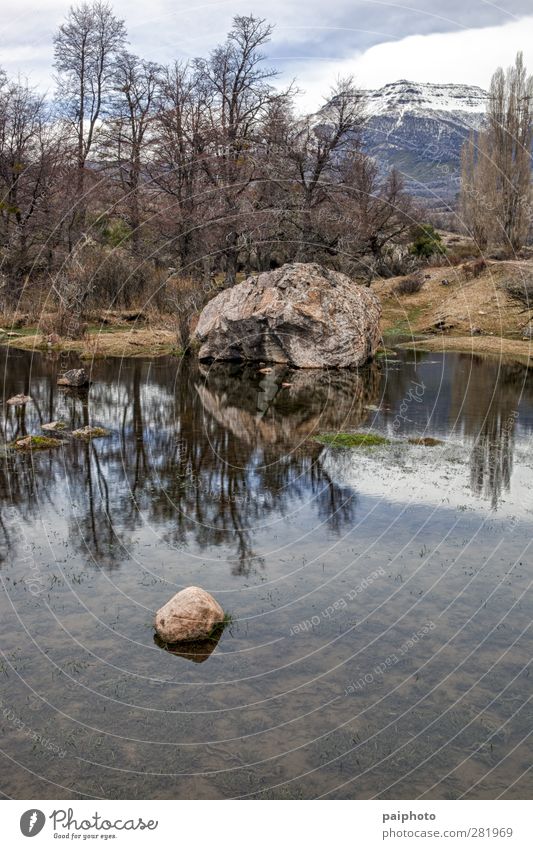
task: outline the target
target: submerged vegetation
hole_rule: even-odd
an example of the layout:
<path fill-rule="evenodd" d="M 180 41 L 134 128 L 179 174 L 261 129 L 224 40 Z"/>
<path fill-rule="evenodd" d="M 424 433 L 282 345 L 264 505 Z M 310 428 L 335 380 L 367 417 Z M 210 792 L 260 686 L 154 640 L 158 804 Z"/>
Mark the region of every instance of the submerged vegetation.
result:
<path fill-rule="evenodd" d="M 63 441 L 52 437 L 33 435 L 31 435 L 17 440 L 12 446 L 17 450 L 45 450 L 58 447 L 64 444 Z"/>
<path fill-rule="evenodd" d="M 389 444 L 392 441 L 378 434 L 366 432 L 350 433 L 340 432 L 335 434 L 319 434 L 313 437 L 313 440 L 322 444 L 338 447 L 372 447 Z"/>

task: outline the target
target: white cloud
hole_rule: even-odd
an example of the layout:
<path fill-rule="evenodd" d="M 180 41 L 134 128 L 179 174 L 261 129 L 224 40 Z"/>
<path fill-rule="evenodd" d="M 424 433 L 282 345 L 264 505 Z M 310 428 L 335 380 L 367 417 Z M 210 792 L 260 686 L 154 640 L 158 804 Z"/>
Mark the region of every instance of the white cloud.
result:
<path fill-rule="evenodd" d="M 333 57 L 319 61 L 310 57 L 294 62 L 301 86 L 307 92 L 301 103 L 313 109 L 320 101 L 320 97 L 338 75 L 353 74 L 361 88 L 376 88 L 399 79 L 406 79 L 418 82 L 468 83 L 488 88 L 492 74 L 499 65 L 506 67 L 513 63 L 517 50 L 523 50 L 526 64 L 533 74 L 533 17 L 527 17 L 503 25 L 445 33 L 410 36 L 397 41 L 378 44 L 358 55 L 339 61 Z"/>
<path fill-rule="evenodd" d="M 404 5 L 388 0 L 336 0 L 326 8 L 321 0 L 272 0 L 266 10 L 253 0 L 154 0 L 112 0 L 116 14 L 126 19 L 132 49 L 152 60 L 163 62 L 204 54 L 224 38 L 236 13 L 246 14 L 255 9 L 275 24 L 274 37 L 268 51 L 272 55 L 271 64 L 280 67 L 285 82 L 295 76 L 306 93 L 301 99 L 300 109 L 315 110 L 338 75 L 354 74 L 360 85 L 371 89 L 404 77 L 421 82 L 462 82 L 488 86 L 492 72 L 500 64 L 509 65 L 518 49 L 524 49 L 527 64 L 533 71 L 533 16 L 514 18 L 513 13 L 522 11 L 532 0 L 507 0 L 505 9 L 482 0 L 447 0 L 447 13 L 443 13 L 441 0 L 413 0 Z M 53 35 L 68 10 L 71 0 L 2 0 L 0 64 L 13 76 L 26 75 L 41 89 L 52 90 Z M 480 27 L 479 21 L 494 25 Z"/>

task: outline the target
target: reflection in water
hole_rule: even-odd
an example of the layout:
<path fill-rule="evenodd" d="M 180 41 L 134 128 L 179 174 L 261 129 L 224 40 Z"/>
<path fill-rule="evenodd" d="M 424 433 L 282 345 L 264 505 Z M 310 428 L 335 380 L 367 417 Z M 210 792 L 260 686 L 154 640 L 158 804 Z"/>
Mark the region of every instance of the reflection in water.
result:
<path fill-rule="evenodd" d="M 390 430 L 410 386 L 424 382 L 423 402 L 411 404 L 394 436 L 430 433 L 458 434 L 471 442 L 470 486 L 475 493 L 489 498 L 494 508 L 510 485 L 518 404 L 533 401 L 533 393 L 524 368 L 460 355 L 425 366 L 411 361 L 388 373 L 376 365 L 357 371 L 292 372 L 280 366 L 263 375 L 256 367 L 216 366 L 208 369 L 166 358 L 150 363 L 139 360 L 94 362 L 90 392 L 69 393 L 56 387 L 57 355 L 35 356 L 13 351 L 4 370 L 4 399 L 18 392 L 30 393 L 34 402 L 23 407 L 4 406 L 2 430 L 6 443 L 40 429 L 41 424 L 61 417 L 71 430 L 94 422 L 112 428 L 113 437 L 88 443 L 73 441 L 57 451 L 33 456 L 8 452 L 0 473 L 0 491 L 28 521 L 36 519 L 45 501 L 60 508 L 66 498 L 72 505 L 68 531 L 80 554 L 94 558 L 101 565 L 111 566 L 128 556 L 130 534 L 143 523 L 158 525 L 170 545 L 182 547 L 192 535 L 203 550 L 234 540 L 233 568 L 242 573 L 257 563 L 252 530 L 275 514 L 285 516 L 295 509 L 295 502 L 310 500 L 319 520 L 335 533 L 354 521 L 355 492 L 332 481 L 321 463 L 321 449 L 308 438 L 320 431 L 355 430 L 363 424 Z M 370 415 L 367 408 L 379 405 L 382 412 Z M 8 548 L 10 533 L 4 522 L 3 533 Z"/>
<path fill-rule="evenodd" d="M 530 733 L 530 715 L 516 708 L 529 703 L 531 684 L 524 671 L 531 658 L 529 580 L 524 553 L 532 538 L 527 503 L 512 527 L 505 517 L 518 513 L 532 484 L 526 444 L 533 430 L 533 397 L 527 369 L 472 357 L 405 354 L 358 371 L 307 372 L 228 365 L 206 368 L 178 359 L 94 361 L 89 392 L 68 394 L 55 385 L 64 358 L 3 351 L 4 400 L 22 391 L 34 400 L 24 408 L 1 407 L 5 444 L 60 418 L 70 430 L 92 423 L 109 428 L 111 436 L 88 443 L 71 439 L 55 451 L 20 454 L 4 446 L 0 474 L 2 552 L 0 614 L 3 666 L 12 714 L 66 751 L 59 760 L 0 716 L 9 761 L 0 790 L 13 797 L 221 798 L 251 794 L 278 798 L 458 796 L 471 791 L 472 798 L 503 792 L 517 774 L 525 776 L 511 791 L 531 796 L 530 750 L 516 743 Z M 223 636 L 194 646 L 161 646 L 153 636 L 153 613 L 177 590 L 192 583 L 211 590 L 234 620 Z M 371 452 L 336 451 L 350 471 L 349 484 L 335 471 L 334 452 L 310 439 L 318 431 L 354 430 L 372 428 L 401 441 Z M 406 437 L 428 435 L 445 441 L 434 449 L 406 445 Z M 421 640 L 412 639 L 428 622 L 435 625 Z M 509 722 L 509 740 L 493 735 Z M 351 681 L 366 683 L 347 697 Z"/>
<path fill-rule="evenodd" d="M 531 408 L 533 404 L 533 383 L 525 366 L 474 355 L 460 354 L 442 356 L 418 354 L 418 362 L 402 363 L 401 368 L 393 372 L 383 389 L 383 414 L 378 418 L 390 432 L 395 422 L 402 425 L 395 435 L 402 436 L 435 434 L 450 438 L 463 438 L 470 446 L 470 486 L 474 493 L 488 499 L 496 509 L 504 492 L 510 489 L 516 428 L 522 426 L 527 433 L 531 424 Z M 400 418 L 398 414 L 403 402 L 417 396 L 410 388 L 423 383 L 422 403 L 407 403 L 407 411 Z"/>
<path fill-rule="evenodd" d="M 158 647 L 175 655 L 183 658 L 195 663 L 203 663 L 209 658 L 217 646 L 224 630 L 223 625 L 214 631 L 209 638 L 199 640 L 180 642 L 169 644 L 164 641 L 156 634 L 154 636 L 154 642 Z"/>
<path fill-rule="evenodd" d="M 30 391 L 35 402 L 19 409 L 7 408 L 3 428 L 6 443 L 28 432 L 38 432 L 41 424 L 62 418 L 71 430 L 94 422 L 110 428 L 114 436 L 88 443 L 72 441 L 55 453 L 29 456 L 9 453 L 3 469 L 2 492 L 29 517 L 38 515 L 43 497 L 59 507 L 67 492 L 73 506 L 68 533 L 81 554 L 89 555 L 101 565 L 112 566 L 128 555 L 128 537 L 144 521 L 161 527 L 168 543 L 179 548 L 192 536 L 203 550 L 232 540 L 236 550 L 231 560 L 237 573 L 259 564 L 250 532 L 274 513 L 283 516 L 296 507 L 294 502 L 312 500 L 319 520 L 335 533 L 353 520 L 354 492 L 334 483 L 322 469 L 319 448 L 306 440 L 317 431 L 358 427 L 364 417 L 366 405 L 377 398 L 381 373 L 374 367 L 358 372 L 291 373 L 278 370 L 263 376 L 256 368 L 196 370 L 195 366 L 168 358 L 151 365 L 142 361 L 95 363 L 92 374 L 93 385 L 88 393 L 66 393 L 55 388 L 56 359 L 44 358 L 39 373 L 26 355 L 15 354 L 16 368 L 7 369 L 4 391 L 7 398 L 21 384 Z"/>

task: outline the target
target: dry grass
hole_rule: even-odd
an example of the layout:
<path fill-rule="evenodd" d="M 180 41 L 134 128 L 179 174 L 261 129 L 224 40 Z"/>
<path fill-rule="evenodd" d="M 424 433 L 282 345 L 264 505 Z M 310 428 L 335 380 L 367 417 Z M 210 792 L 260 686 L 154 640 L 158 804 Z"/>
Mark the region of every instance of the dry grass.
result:
<path fill-rule="evenodd" d="M 63 339 L 53 344 L 49 344 L 46 338 L 40 334 L 30 335 L 7 339 L 6 344 L 12 347 L 25 350 L 60 350 L 76 352 L 83 358 L 88 359 L 108 357 L 124 357 L 159 356 L 176 352 L 176 333 L 171 330 L 150 327 L 141 329 L 131 328 L 109 332 L 96 331 L 86 334 L 85 338 L 78 340 Z"/>
<path fill-rule="evenodd" d="M 373 288 L 380 298 L 383 306 L 382 327 L 385 334 L 406 334 L 415 336 L 428 333 L 433 334 L 442 328 L 456 336 L 464 337 L 475 331 L 481 333 L 472 344 L 479 350 L 483 337 L 492 335 L 521 340 L 523 327 L 528 321 L 528 315 L 519 304 L 508 295 L 502 285 L 512 277 L 519 280 L 532 269 L 533 264 L 529 262 L 488 262 L 486 268 L 476 277 L 472 278 L 469 267 L 441 267 L 426 270 L 424 288 L 406 299 L 398 298 L 396 291 L 399 278 L 379 282 Z"/>

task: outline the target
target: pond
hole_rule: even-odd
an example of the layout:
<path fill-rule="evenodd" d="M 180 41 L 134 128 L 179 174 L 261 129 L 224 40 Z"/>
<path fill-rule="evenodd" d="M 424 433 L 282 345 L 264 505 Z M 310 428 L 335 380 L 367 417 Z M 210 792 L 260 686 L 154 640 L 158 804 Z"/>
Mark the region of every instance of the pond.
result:
<path fill-rule="evenodd" d="M 3 379 L 1 497 L 1 669 L 2 794 L 17 798 L 496 798 L 531 798 L 533 787 L 531 767 L 533 616 L 530 570 L 533 523 L 533 383 L 527 368 L 469 355 L 398 352 L 358 371 L 310 372 L 231 365 L 204 366 L 176 358 L 95 360 L 90 390 L 78 393 L 55 386 L 66 355 L 1 352 Z M 197 584 L 214 594 L 232 620 L 210 651 L 182 655 L 165 650 L 154 641 L 153 615 L 178 589 Z M 58 449 L 30 453 L 11 450 L 12 441 L 60 418 L 71 429 L 93 423 L 109 429 L 111 435 L 88 442 L 68 438 Z M 388 438 L 387 444 L 349 448 L 315 442 L 316 434 L 368 430 Z M 6 399 L 20 392 L 32 395 L 26 407 L 7 406 Z M 434 437 L 434 446 L 409 442 Z"/>

